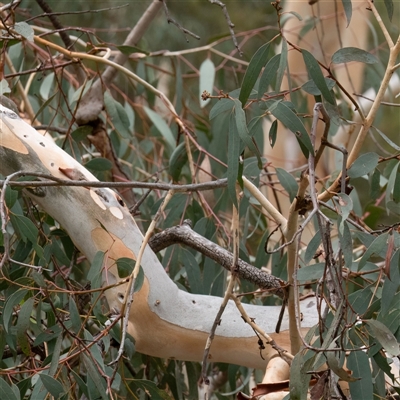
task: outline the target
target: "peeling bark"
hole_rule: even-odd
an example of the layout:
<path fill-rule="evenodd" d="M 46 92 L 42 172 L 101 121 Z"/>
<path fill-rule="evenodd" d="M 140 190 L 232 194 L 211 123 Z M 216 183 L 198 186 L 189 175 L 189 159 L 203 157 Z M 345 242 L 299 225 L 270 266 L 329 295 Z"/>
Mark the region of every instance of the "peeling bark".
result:
<path fill-rule="evenodd" d="M 135 338 L 137 351 L 154 356 L 199 362 L 202 358 L 206 339 L 222 299 L 217 297 L 191 294 L 179 289 L 167 274 L 154 253 L 148 245 L 141 264 L 145 277 L 143 287 L 135 294 L 129 321 L 129 333 Z M 91 261 L 99 250 L 107 253 L 103 274 L 105 284 L 114 284 L 120 281 L 115 261 L 122 257 L 135 258 L 139 251 L 143 237 L 128 209 L 121 205 L 117 194 L 110 189 L 77 187 L 43 187 L 40 196 L 26 192 L 41 208 L 59 222 L 68 233 L 79 250 Z M 67 171 L 88 180 L 96 180 L 92 174 L 55 144 L 52 140 L 42 136 L 6 107 L 0 105 L 0 173 L 5 176 L 18 171 L 45 173 L 64 179 Z M 275 352 L 269 345 L 263 352 L 264 361 L 260 356 L 258 340 L 253 331 L 242 319 L 234 304 L 230 301 L 224 313 L 210 352 L 210 360 L 260 368 L 264 368 Z M 245 310 L 265 332 L 274 332 L 281 306 L 258 306 L 244 304 Z M 300 303 L 303 316 L 302 327 L 308 328 L 316 324 L 318 320 L 315 298 L 308 298 Z M 104 291 L 110 308 L 120 310 L 125 291 L 126 283 Z M 271 334 L 272 338 L 285 349 L 289 349 L 288 320 L 285 314 L 280 334 Z"/>

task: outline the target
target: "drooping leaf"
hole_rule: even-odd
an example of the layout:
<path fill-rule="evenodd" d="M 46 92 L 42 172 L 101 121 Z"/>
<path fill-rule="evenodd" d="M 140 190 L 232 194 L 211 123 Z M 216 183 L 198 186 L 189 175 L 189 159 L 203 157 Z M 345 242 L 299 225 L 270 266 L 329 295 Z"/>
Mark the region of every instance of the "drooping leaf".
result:
<path fill-rule="evenodd" d="M 240 138 L 253 154 L 257 157 L 259 170 L 262 168 L 261 154 L 253 140 L 249 134 L 246 122 L 246 118 L 245 113 L 239 100 L 234 99 L 235 109 L 235 120 L 237 128 L 238 133 Z"/>
<path fill-rule="evenodd" d="M 106 384 L 103 377 L 100 374 L 97 368 L 92 361 L 84 352 L 81 356 L 83 360 L 85 366 L 90 377 L 93 381 L 97 390 L 98 394 L 100 395 L 103 400 L 108 400 L 109 398 L 105 390 Z M 90 389 L 89 390 L 89 396 L 91 391 L 93 391 L 92 388 Z M 94 347 L 96 346 L 91 346 Z"/>
<path fill-rule="evenodd" d="M 125 45 L 120 45 L 115 47 L 122 53 L 126 55 L 130 55 L 134 53 L 141 53 L 147 55 L 151 54 L 150 53 L 144 50 L 139 48 L 140 47 Z"/>
<path fill-rule="evenodd" d="M 276 168 L 276 171 L 278 179 L 282 186 L 286 191 L 289 195 L 290 202 L 292 202 L 295 197 L 297 194 L 298 189 L 298 185 L 294 177 L 282 168 Z"/>
<path fill-rule="evenodd" d="M 361 258 L 359 262 L 359 269 L 361 269 L 365 264 L 370 257 L 374 255 L 379 255 L 383 252 L 384 253 L 386 253 L 385 248 L 386 250 L 387 246 L 388 233 L 384 233 L 376 237 L 376 238 L 372 243 L 367 249 Z"/>
<path fill-rule="evenodd" d="M 57 399 L 64 393 L 64 389 L 60 382 L 59 382 L 55 379 L 53 377 L 49 376 L 43 373 L 39 375 L 41 379 L 43 383 L 43 384 L 50 394 L 56 399 Z"/>
<path fill-rule="evenodd" d="M 305 92 L 314 96 L 321 96 L 322 94 L 321 92 L 315 83 L 314 80 L 310 80 L 305 83 L 301 87 Z M 329 90 L 332 90 L 336 83 L 334 80 L 325 77 L 324 79 Z"/>
<path fill-rule="evenodd" d="M 287 42 L 285 38 L 282 38 L 282 47 L 279 60 L 279 66 L 277 72 L 277 76 L 275 88 L 275 92 L 279 92 L 281 89 L 281 87 L 284 75 L 287 68 L 287 64 L 288 50 Z"/>
<path fill-rule="evenodd" d="M 393 334 L 382 322 L 375 320 L 370 319 L 363 321 L 368 324 L 371 329 L 373 333 L 373 337 L 376 338 L 389 355 L 395 357 L 400 355 L 400 346 L 396 338 Z"/>
<path fill-rule="evenodd" d="M 30 346 L 27 334 L 30 324 L 30 319 L 32 312 L 34 303 L 34 299 L 35 298 L 31 297 L 22 305 L 20 311 L 18 315 L 17 330 L 17 341 L 21 349 L 25 355 L 30 356 Z"/>
<path fill-rule="evenodd" d="M 392 21 L 393 13 L 394 11 L 393 0 L 384 0 L 384 2 L 388 15 L 390 21 Z"/>
<path fill-rule="evenodd" d="M 202 101 L 202 94 L 205 90 L 212 95 L 215 77 L 215 68 L 214 63 L 208 58 L 200 65 L 199 76 L 199 95 L 200 107 L 203 108 L 212 100 L 210 98 Z"/>
<path fill-rule="evenodd" d="M 304 155 L 308 158 L 308 152 L 313 150 L 310 138 L 304 125 L 300 119 L 291 109 L 281 102 L 275 102 L 271 103 L 267 102 L 267 104 L 272 104 L 276 107 L 272 108 L 269 108 L 269 110 L 273 116 L 283 123 L 287 128 L 295 134 L 298 139 L 304 146 L 306 150 L 302 149 Z"/>
<path fill-rule="evenodd" d="M 345 12 L 347 23 L 347 27 L 348 27 L 351 21 L 352 13 L 352 4 L 351 0 L 342 0 L 343 8 Z"/>
<path fill-rule="evenodd" d="M 26 289 L 18 289 L 18 290 L 11 294 L 7 299 L 4 307 L 3 314 L 3 322 L 5 331 L 8 333 L 9 329 L 9 323 L 11 319 L 13 313 L 14 307 L 18 305 L 28 292 L 28 290 Z"/>
<path fill-rule="evenodd" d="M 71 324 L 71 329 L 74 333 L 78 333 L 80 331 L 81 327 L 81 320 L 79 312 L 75 301 L 72 295 L 69 298 L 69 308 Z"/>
<path fill-rule="evenodd" d="M 335 105 L 335 100 L 329 88 L 328 87 L 319 65 L 317 61 L 311 53 L 306 50 L 302 49 L 302 53 L 305 64 L 309 75 L 313 80 L 320 91 L 323 97 L 331 104 Z"/>
<path fill-rule="evenodd" d="M 371 153 L 366 153 L 357 158 L 347 171 L 348 176 L 351 178 L 357 178 L 366 175 L 370 172 L 375 169 L 379 161 L 379 157 L 377 153 L 369 152 Z"/>
<path fill-rule="evenodd" d="M 341 227 L 339 230 L 339 240 L 346 268 L 347 266 L 349 269 L 352 265 L 353 255 L 352 257 L 353 252 L 353 248 L 352 246 L 353 244 L 351 235 L 348 223 L 345 221 L 343 221 L 343 217 L 340 217 L 339 226 Z"/>
<path fill-rule="evenodd" d="M 333 64 L 337 64 L 351 62 L 355 61 L 364 63 L 369 64 L 373 64 L 378 63 L 378 59 L 373 55 L 364 50 L 358 48 L 352 47 L 346 47 L 340 49 L 333 54 L 331 61 Z"/>
<path fill-rule="evenodd" d="M 342 234 L 343 230 L 343 224 L 346 220 L 353 209 L 353 204 L 352 200 L 349 196 L 344 193 L 339 193 L 338 196 L 338 200 L 339 212 L 342 218 L 341 217 L 341 222 L 339 225 L 339 230 Z"/>
<path fill-rule="evenodd" d="M 307 247 L 304 257 L 304 262 L 307 266 L 310 262 L 313 258 L 318 248 L 321 243 L 321 235 L 319 230 L 318 230 L 310 241 Z"/>
<path fill-rule="evenodd" d="M 175 142 L 176 144 L 176 141 L 172 132 L 170 128 L 163 118 L 161 116 L 151 109 L 147 107 L 143 107 L 146 113 L 157 129 L 165 140 L 168 145 L 170 148 L 170 150 L 172 150 L 176 147 Z"/>
<path fill-rule="evenodd" d="M 240 139 L 236 123 L 234 114 L 232 113 L 230 117 L 229 126 L 228 156 L 227 154 L 228 162 L 228 168 L 227 172 L 228 186 L 228 192 L 231 199 L 234 205 L 238 207 L 236 195 L 236 182 L 238 177 L 239 167 Z"/>
<path fill-rule="evenodd" d="M 253 56 L 246 71 L 242 84 L 239 96 L 239 99 L 243 107 L 244 107 L 251 92 L 261 71 L 262 67 L 266 64 L 268 57 L 270 45 L 268 42 L 259 48 Z"/>
<path fill-rule="evenodd" d="M 20 400 L 20 398 L 15 395 L 17 394 L 15 394 L 10 386 L 3 378 L 0 378 L 0 391 L 2 399 L 13 400 Z"/>
<path fill-rule="evenodd" d="M 183 249 L 181 256 L 182 261 L 185 267 L 186 272 L 189 285 L 190 285 L 191 293 L 204 294 L 203 286 L 200 268 L 198 263 L 196 259 L 190 251 Z"/>
<path fill-rule="evenodd" d="M 276 142 L 277 136 L 278 121 L 276 120 L 275 119 L 271 125 L 269 132 L 269 142 L 272 148 L 273 148 Z"/>
<path fill-rule="evenodd" d="M 388 206 L 392 198 L 393 193 L 398 174 L 400 170 L 400 162 L 398 162 L 393 168 L 390 174 L 387 184 L 386 190 L 385 199 L 387 210 L 388 211 L 389 211 Z"/>
<path fill-rule="evenodd" d="M 119 134 L 123 137 L 127 139 L 131 138 L 132 134 L 129 130 L 130 123 L 126 112 L 123 106 L 117 101 L 113 98 L 109 91 L 105 91 L 104 96 L 104 103 L 105 107 L 114 127 Z"/>
<path fill-rule="evenodd" d="M 185 142 L 181 142 L 175 149 L 171 155 L 170 159 L 169 160 L 169 172 L 174 182 L 179 181 L 179 180 L 181 176 L 182 169 L 187 162 L 188 160 L 188 156 L 187 154 Z"/>
<path fill-rule="evenodd" d="M 270 85 L 272 85 L 274 80 L 277 76 L 277 72 L 279 68 L 281 56 L 279 53 L 270 59 L 266 65 L 260 79 L 258 89 L 258 98 L 260 99 L 267 90 Z"/>
<path fill-rule="evenodd" d="M 352 351 L 347 358 L 347 366 L 352 372 L 352 376 L 360 379 L 349 383 L 351 396 L 355 399 L 359 398 L 365 400 L 373 400 L 373 388 L 372 379 L 369 360 L 368 356 L 362 351 Z"/>

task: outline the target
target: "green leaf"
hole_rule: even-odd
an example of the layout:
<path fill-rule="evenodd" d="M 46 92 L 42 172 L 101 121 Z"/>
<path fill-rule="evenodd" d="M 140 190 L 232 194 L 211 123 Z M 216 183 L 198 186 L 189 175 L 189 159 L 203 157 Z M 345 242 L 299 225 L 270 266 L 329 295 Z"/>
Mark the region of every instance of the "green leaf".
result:
<path fill-rule="evenodd" d="M 316 263 L 318 264 L 313 264 L 299 269 L 297 273 L 297 279 L 300 281 L 311 281 L 320 279 L 323 276 L 325 268 L 325 264 L 323 263 Z"/>
<path fill-rule="evenodd" d="M 228 160 L 228 168 L 227 172 L 228 186 L 228 192 L 231 199 L 236 208 L 238 207 L 238 204 L 236 196 L 236 182 L 238 177 L 239 167 L 240 139 L 236 123 L 234 114 L 232 113 L 230 117 L 229 126 L 229 131 L 228 152 L 227 156 Z"/>
<path fill-rule="evenodd" d="M 104 259 L 105 253 L 101 251 L 98 251 L 95 255 L 95 256 L 91 264 L 87 277 L 88 281 L 93 282 L 99 276 L 101 277 Z M 92 287 L 93 289 L 93 285 L 92 283 Z"/>
<path fill-rule="evenodd" d="M 176 141 L 172 132 L 170 128 L 163 118 L 158 114 L 149 108 L 145 106 L 144 105 L 144 109 L 149 118 L 160 133 L 164 138 L 167 144 L 170 148 L 170 150 L 173 150 L 176 146 Z"/>
<path fill-rule="evenodd" d="M 358 48 L 352 47 L 345 47 L 347 48 L 342 48 L 335 52 L 332 56 L 331 62 L 334 64 L 346 63 L 355 61 L 364 63 L 369 64 L 373 64 L 378 63 L 378 59 L 373 55 L 364 50 Z"/>
<path fill-rule="evenodd" d="M 42 382 L 45 387 L 52 396 L 56 399 L 57 399 L 62 395 L 64 394 L 64 389 L 62 385 L 56 380 L 52 377 L 42 373 L 40 376 Z"/>
<path fill-rule="evenodd" d="M 104 103 L 107 113 L 110 118 L 115 129 L 121 136 L 127 139 L 131 138 L 132 134 L 129 129 L 130 124 L 129 119 L 125 110 L 123 106 L 113 98 L 109 91 L 105 91 L 104 96 Z"/>
<path fill-rule="evenodd" d="M 10 295 L 6 301 L 3 312 L 3 322 L 5 331 L 8 333 L 9 329 L 9 323 L 11 319 L 13 311 L 15 306 L 19 305 L 22 300 L 28 292 L 28 290 L 26 289 L 18 289 L 18 290 Z"/>
<path fill-rule="evenodd" d="M 310 241 L 307 247 L 304 257 L 304 262 L 307 266 L 310 262 L 313 258 L 318 248 L 321 243 L 321 235 L 319 230 L 318 230 Z"/>
<path fill-rule="evenodd" d="M 90 352 L 93 358 L 96 362 L 98 367 L 100 367 L 103 372 L 105 371 L 105 366 L 103 357 L 100 350 L 99 346 L 95 345 L 91 346 L 90 347 Z M 85 329 L 84 330 L 84 338 L 86 343 L 89 344 L 93 343 L 95 340 L 91 334 L 90 332 Z"/>
<path fill-rule="evenodd" d="M 384 234 L 379 235 L 372 243 L 368 248 L 361 258 L 359 262 L 359 270 L 364 267 L 365 263 L 369 260 L 368 259 L 374 255 L 379 255 L 383 252 L 386 252 L 387 245 L 388 233 L 384 233 Z"/>
<path fill-rule="evenodd" d="M 12 224 L 14 228 L 17 232 L 19 237 L 25 242 L 25 244 L 28 239 L 32 244 L 35 244 L 37 240 L 38 236 L 38 229 L 30 219 L 22 215 L 10 214 L 10 219 Z"/>
<path fill-rule="evenodd" d="M 80 331 L 81 327 L 81 318 L 75 301 L 72 296 L 73 295 L 70 295 L 69 300 L 69 308 L 71 324 L 71 330 L 76 334 Z"/>
<path fill-rule="evenodd" d="M 200 77 L 199 82 L 199 95 L 200 107 L 203 108 L 212 100 L 209 98 L 204 101 L 202 99 L 202 93 L 205 91 L 211 94 L 213 93 L 214 82 L 215 78 L 215 68 L 214 63 L 208 58 L 201 64 L 199 72 Z"/>
<path fill-rule="evenodd" d="M 192 293 L 200 294 L 204 294 L 203 286 L 200 268 L 198 263 L 192 253 L 186 249 L 182 249 L 181 259 L 185 267 L 186 272 L 189 285 Z"/>
<path fill-rule="evenodd" d="M 289 384 L 290 394 L 290 400 L 302 400 L 307 398 L 307 392 L 309 388 L 309 382 L 311 378 L 311 375 L 304 372 L 304 365 L 307 363 L 304 350 L 297 353 L 292 361 L 290 369 L 290 380 Z"/>
<path fill-rule="evenodd" d="M 351 21 L 352 13 L 352 5 L 351 0 L 342 0 L 343 8 L 345 12 L 347 23 L 347 27 L 348 27 Z"/>
<path fill-rule="evenodd" d="M 339 213 L 341 216 L 341 222 L 339 226 L 339 230 L 341 234 L 343 231 L 343 224 L 344 222 L 348 217 L 350 213 L 353 209 L 353 204 L 352 200 L 349 196 L 344 193 L 339 193 L 338 196 L 337 194 L 338 198 Z"/>
<path fill-rule="evenodd" d="M 118 274 L 120 278 L 125 278 L 131 275 L 136 264 L 136 261 L 130 258 L 126 257 L 121 257 L 123 258 L 119 258 L 116 262 L 117 266 Z"/>
<path fill-rule="evenodd" d="M 34 41 L 34 31 L 32 27 L 25 22 L 19 22 L 14 25 L 14 30 L 20 35 L 29 41 L 32 42 Z"/>
<path fill-rule="evenodd" d="M 3 378 L 0 378 L 0 388 L 1 398 L 5 400 L 20 400 L 15 394 L 12 389 Z"/>
<path fill-rule="evenodd" d="M 254 55 L 251 60 L 244 76 L 239 96 L 239 99 L 243 107 L 244 107 L 251 92 L 257 80 L 262 68 L 267 62 L 269 52 L 270 44 L 266 43 L 259 48 Z"/>
<path fill-rule="evenodd" d="M 86 139 L 88 135 L 89 135 L 92 133 L 93 129 L 94 128 L 88 125 L 84 125 L 77 128 L 77 129 L 72 132 L 71 131 L 71 136 L 76 142 L 80 142 Z"/>
<path fill-rule="evenodd" d="M 325 354 L 329 368 L 341 379 L 347 382 L 354 382 L 358 380 L 359 379 L 355 378 L 346 370 L 340 365 L 339 360 L 340 358 L 338 353 L 330 351 L 327 351 Z M 333 342 L 329 345 L 328 349 L 334 349 L 336 346 L 335 342 Z"/>
<path fill-rule="evenodd" d="M 298 185 L 294 177 L 282 168 L 276 168 L 277 176 L 282 186 L 289 195 L 290 202 L 292 202 L 295 197 L 297 194 L 298 189 Z"/>
<path fill-rule="evenodd" d="M 273 116 L 283 123 L 288 129 L 294 133 L 300 142 L 304 145 L 305 149 L 302 148 L 303 153 L 308 159 L 308 152 L 312 152 L 313 150 L 310 138 L 304 125 L 300 119 L 291 109 L 281 102 L 267 102 L 268 106 L 270 104 L 275 106 L 274 108 L 270 108 L 269 110 Z"/>
<path fill-rule="evenodd" d="M 387 211 L 389 211 L 389 209 L 388 205 L 392 198 L 392 194 L 394 191 L 395 185 L 397 178 L 399 172 L 400 162 L 397 162 L 391 172 L 388 180 L 386 189 L 385 200 Z"/>
<path fill-rule="evenodd" d="M 168 395 L 166 391 L 164 390 L 159 389 L 155 383 L 151 381 L 142 379 L 133 379 L 131 384 L 135 389 L 139 389 L 143 391 L 143 393 L 148 394 L 151 399 L 154 400 L 170 400 L 173 398 Z"/>
<path fill-rule="evenodd" d="M 29 341 L 27 336 L 27 332 L 29 328 L 30 323 L 30 319 L 32 312 L 34 303 L 34 299 L 35 298 L 31 297 L 23 304 L 18 315 L 17 330 L 17 341 L 25 355 L 30 356 L 30 346 Z"/>
<path fill-rule="evenodd" d="M 182 169 L 187 162 L 188 158 L 185 142 L 181 142 L 175 149 L 171 155 L 169 159 L 169 172 L 174 182 L 176 182 L 180 180 Z"/>
<path fill-rule="evenodd" d="M 240 138 L 253 154 L 257 157 L 259 170 L 262 166 L 261 155 L 258 149 L 253 140 L 249 134 L 246 122 L 246 118 L 245 113 L 239 100 L 234 99 L 235 109 L 235 118 L 237 129 L 238 135 L 239 133 Z"/>
<path fill-rule="evenodd" d="M 105 383 L 104 379 L 100 374 L 97 368 L 94 364 L 92 360 L 85 354 L 83 353 L 81 356 L 83 360 L 85 366 L 89 375 L 93 381 L 99 394 L 103 400 L 109 400 L 109 398 L 105 390 Z M 96 346 L 91 346 L 94 347 Z"/>
<path fill-rule="evenodd" d="M 142 266 L 139 267 L 139 272 L 135 280 L 134 285 L 134 293 L 138 292 L 141 288 L 144 282 L 145 277 L 144 272 Z"/>
<path fill-rule="evenodd" d="M 400 146 L 398 145 L 386 136 L 384 133 L 374 126 L 371 128 L 375 129 L 382 138 L 383 139 L 394 149 L 397 151 L 400 151 Z"/>
<path fill-rule="evenodd" d="M 45 342 L 49 342 L 54 339 L 60 336 L 62 330 L 61 326 L 57 325 L 55 325 L 48 328 L 37 336 L 33 344 L 33 346 L 38 346 L 43 343 Z"/>
<path fill-rule="evenodd" d="M 260 79 L 258 89 L 258 98 L 260 99 L 267 90 L 270 85 L 272 85 L 273 82 L 277 75 L 277 72 L 280 65 L 281 55 L 277 54 L 270 59 L 266 65 Z"/>
<path fill-rule="evenodd" d="M 320 91 L 323 97 L 331 104 L 335 105 L 335 100 L 329 88 L 328 87 L 319 65 L 317 61 L 311 53 L 306 50 L 302 49 L 302 53 L 305 64 L 309 75 L 313 80 Z"/>
<path fill-rule="evenodd" d="M 378 154 L 371 152 L 370 153 L 366 153 L 357 158 L 347 171 L 348 176 L 351 178 L 357 178 L 366 175 L 370 172 L 375 169 L 378 164 L 379 158 Z"/>
<path fill-rule="evenodd" d="M 346 267 L 351 268 L 353 259 L 352 252 L 353 251 L 352 244 L 353 244 L 351 235 L 348 223 L 345 221 L 343 221 L 343 217 L 340 217 L 340 221 L 338 221 L 340 225 L 341 229 L 339 229 L 339 241 Z"/>
<path fill-rule="evenodd" d="M 389 355 L 393 357 L 400 355 L 400 346 L 392 332 L 382 323 L 379 321 L 370 319 L 363 321 L 372 329 L 373 337 L 376 338 Z"/>
<path fill-rule="evenodd" d="M 269 132 L 269 142 L 271 147 L 273 148 L 276 142 L 277 136 L 278 121 L 276 120 L 275 119 L 271 125 Z"/>
<path fill-rule="evenodd" d="M 275 92 L 279 92 L 281 89 L 281 87 L 284 75 L 287 68 L 287 64 L 288 50 L 287 42 L 285 38 L 282 38 L 282 47 L 279 62 L 279 67 L 278 67 L 276 83 L 275 88 Z"/>
<path fill-rule="evenodd" d="M 362 351 L 352 351 L 347 358 L 347 367 L 353 372 L 352 376 L 360 378 L 359 380 L 353 382 L 349 382 L 351 396 L 354 399 L 373 400 L 373 390 L 372 377 L 370 368 L 370 364 L 368 356 Z"/>
<path fill-rule="evenodd" d="M 384 0 L 384 2 L 388 15 L 390 21 L 392 21 L 393 13 L 394 9 L 393 4 L 393 0 Z"/>
<path fill-rule="evenodd" d="M 150 53 L 135 46 L 124 45 L 120 45 L 115 47 L 122 53 L 129 56 L 130 55 L 134 53 L 142 53 L 146 55 L 149 55 Z"/>
<path fill-rule="evenodd" d="M 107 171 L 112 169 L 112 163 L 108 159 L 100 157 L 96 158 L 94 158 L 85 164 L 85 168 L 95 171 Z"/>
<path fill-rule="evenodd" d="M 301 88 L 307 93 L 314 96 L 321 96 L 322 94 L 321 92 L 315 83 L 314 80 L 310 80 L 303 84 Z M 325 77 L 324 79 L 329 90 L 332 90 L 336 83 L 334 80 Z"/>

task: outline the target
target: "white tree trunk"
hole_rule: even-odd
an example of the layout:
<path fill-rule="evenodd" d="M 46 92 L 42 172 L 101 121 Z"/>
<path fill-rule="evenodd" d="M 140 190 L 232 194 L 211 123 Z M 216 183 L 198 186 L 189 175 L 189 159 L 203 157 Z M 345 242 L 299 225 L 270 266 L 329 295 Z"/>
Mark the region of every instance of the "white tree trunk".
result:
<path fill-rule="evenodd" d="M 129 320 L 129 333 L 135 338 L 137 351 L 153 356 L 200 362 L 209 331 L 221 302 L 221 298 L 187 293 L 179 289 L 169 277 L 152 250 L 147 247 L 141 264 L 145 275 L 145 281 L 140 291 L 135 293 Z M 98 250 L 106 252 L 106 263 L 103 275 L 104 283 L 108 285 L 119 281 L 115 260 L 122 257 L 135 258 L 141 245 L 143 237 L 127 208 L 119 204 L 118 195 L 109 188 L 61 187 L 44 187 L 39 195 L 26 192 L 39 206 L 61 224 L 79 249 L 91 261 Z M 55 177 L 66 179 L 65 173 L 75 179 L 97 180 L 92 174 L 55 144 L 52 140 L 44 137 L 10 110 L 0 105 L 0 173 L 6 176 L 17 171 L 51 174 Z M 216 336 L 211 348 L 210 361 L 231 363 L 263 369 L 275 351 L 269 345 L 262 353 L 265 360 L 261 359 L 256 337 L 253 331 L 243 320 L 233 304 L 229 304 L 216 331 Z M 246 312 L 268 333 L 274 332 L 280 306 L 265 306 L 245 305 Z M 308 328 L 317 323 L 318 315 L 314 297 L 302 301 L 303 327 Z M 125 291 L 125 284 L 110 289 L 104 292 L 110 307 L 120 311 Z M 279 346 L 290 348 L 286 315 L 283 322 L 281 334 L 271 334 Z"/>

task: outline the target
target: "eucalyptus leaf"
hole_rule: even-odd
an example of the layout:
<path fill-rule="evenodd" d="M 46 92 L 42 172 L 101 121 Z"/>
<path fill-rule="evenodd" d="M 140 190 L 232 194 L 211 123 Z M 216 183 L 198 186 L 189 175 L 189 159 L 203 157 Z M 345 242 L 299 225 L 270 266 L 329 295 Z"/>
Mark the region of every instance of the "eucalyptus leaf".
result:
<path fill-rule="evenodd" d="M 373 55 L 364 50 L 358 48 L 352 47 L 346 47 L 340 49 L 333 54 L 331 61 L 333 64 L 337 64 L 351 62 L 355 61 L 364 63 L 369 64 L 374 64 L 380 61 Z"/>
<path fill-rule="evenodd" d="M 201 65 L 199 71 L 200 78 L 199 81 L 199 89 L 200 107 L 203 108 L 212 100 L 210 99 L 202 100 L 202 93 L 205 91 L 212 94 L 213 90 L 214 83 L 215 77 L 215 66 L 211 59 L 207 58 Z"/>

